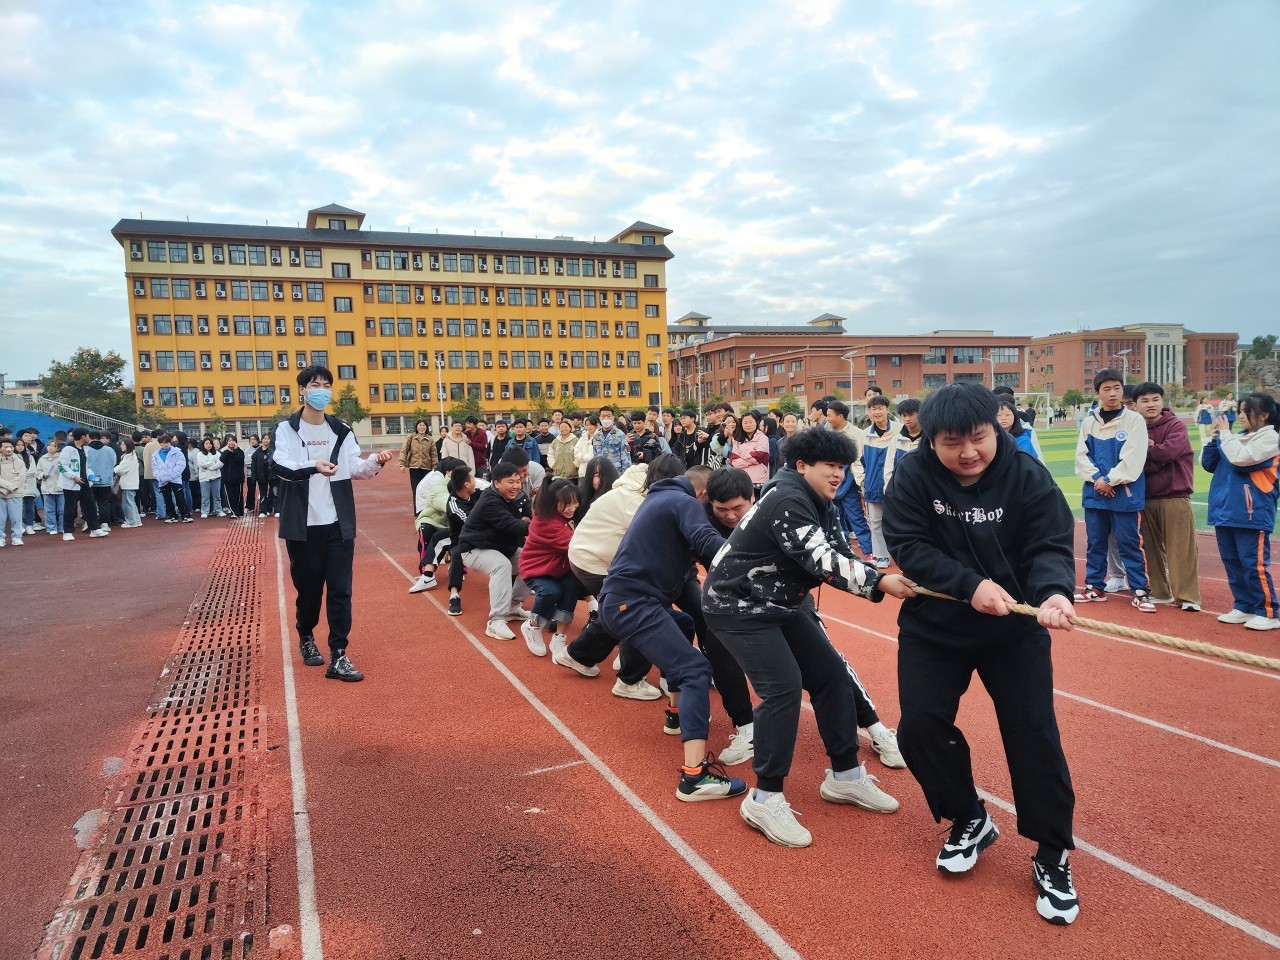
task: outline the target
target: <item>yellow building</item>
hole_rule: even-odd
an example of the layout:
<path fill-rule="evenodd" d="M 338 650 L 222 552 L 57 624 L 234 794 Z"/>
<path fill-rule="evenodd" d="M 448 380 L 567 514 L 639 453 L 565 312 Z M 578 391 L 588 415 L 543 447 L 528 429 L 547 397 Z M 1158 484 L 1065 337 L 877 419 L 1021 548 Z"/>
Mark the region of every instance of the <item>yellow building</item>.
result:
<path fill-rule="evenodd" d="M 666 394 L 666 239 L 671 230 L 638 221 L 606 242 L 363 231 L 364 214 L 335 204 L 309 211 L 305 228 L 122 219 L 111 231 L 124 250 L 137 390 L 140 403 L 196 431 L 218 415 L 241 433 L 258 432 L 281 405 L 300 405 L 295 379 L 299 367 L 320 363 L 335 372 L 334 397 L 351 383 L 372 416 L 356 428 L 364 437 L 399 434 L 412 429 L 412 411 L 429 410 L 433 432 L 449 407 L 473 395 L 488 418 L 523 416 L 543 397 L 554 408 L 571 399 L 585 410 L 611 403 L 621 410 L 657 404 Z"/>

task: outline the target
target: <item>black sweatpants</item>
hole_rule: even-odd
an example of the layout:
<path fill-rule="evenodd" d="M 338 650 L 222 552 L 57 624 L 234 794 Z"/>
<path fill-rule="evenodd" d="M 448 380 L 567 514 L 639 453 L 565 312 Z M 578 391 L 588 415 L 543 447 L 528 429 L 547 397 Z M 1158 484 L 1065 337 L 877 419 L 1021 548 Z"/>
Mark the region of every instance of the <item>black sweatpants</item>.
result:
<path fill-rule="evenodd" d="M 352 622 L 351 605 L 355 540 L 342 539 L 339 523 L 323 526 L 308 526 L 306 541 L 285 541 L 290 561 L 291 578 L 297 592 L 296 609 L 296 626 L 300 636 L 312 635 L 319 621 L 322 596 L 324 600 L 329 630 L 328 645 L 333 656 L 337 657 L 346 649 Z"/>
<path fill-rule="evenodd" d="M 857 767 L 859 715 L 855 688 L 861 685 L 852 669 L 830 642 L 815 608 L 807 602 L 780 621 L 703 612 L 709 626 L 740 665 L 761 701 L 754 710 L 754 770 L 760 790 L 782 793 L 784 780 L 791 769 L 804 689 L 808 691 L 821 737 L 834 770 L 841 771 Z"/>
<path fill-rule="evenodd" d="M 674 605 L 690 615 L 694 621 L 698 643 L 710 664 L 715 688 L 718 692 L 727 715 L 736 728 L 753 722 L 753 708 L 746 678 L 742 668 L 709 627 L 704 618 L 701 605 L 701 586 L 696 576 L 690 575 Z"/>
<path fill-rule="evenodd" d="M 411 492 L 411 506 L 416 516 L 418 512 L 416 505 L 416 491 L 419 484 L 431 471 L 429 469 L 413 468 L 408 469 Z"/>
<path fill-rule="evenodd" d="M 588 666 L 594 666 L 608 658 L 617 646 L 621 662 L 618 677 L 624 684 L 633 684 L 646 677 L 653 665 L 626 639 L 618 640 L 605 629 L 598 616 L 590 617 L 582 631 L 568 646 L 568 652 L 575 660 Z M 594 596 L 598 599 L 603 586 L 604 577 L 581 570 L 571 563 L 571 570 L 583 585 L 583 596 Z"/>
<path fill-rule="evenodd" d="M 166 510 L 166 519 L 173 517 L 180 517 L 185 518 L 190 516 L 190 511 L 186 497 L 187 485 L 182 482 L 161 484 L 160 490 L 163 497 Z"/>
<path fill-rule="evenodd" d="M 100 525 L 95 496 L 91 487 L 87 484 L 63 491 L 64 498 L 63 533 L 74 533 L 74 526 L 78 506 L 82 512 L 86 527 L 85 532 L 89 533 L 97 529 Z"/>
<path fill-rule="evenodd" d="M 967 741 L 955 724 L 960 699 L 976 671 L 993 702 L 1009 768 L 1020 835 L 1059 849 L 1073 849 L 1072 832 L 1074 794 L 1054 712 L 1050 635 L 1042 628 L 1020 638 L 996 643 L 945 638 L 944 643 L 901 634 L 898 657 L 899 695 L 902 715 L 898 730 L 899 746 L 909 769 L 921 786 L 935 821 L 968 818 L 978 802 Z"/>

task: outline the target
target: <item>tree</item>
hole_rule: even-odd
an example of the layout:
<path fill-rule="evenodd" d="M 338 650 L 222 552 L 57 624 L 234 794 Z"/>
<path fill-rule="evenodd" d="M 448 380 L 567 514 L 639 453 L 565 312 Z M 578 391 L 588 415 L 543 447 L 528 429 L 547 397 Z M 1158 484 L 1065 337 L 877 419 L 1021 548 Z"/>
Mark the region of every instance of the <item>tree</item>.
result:
<path fill-rule="evenodd" d="M 688 413 L 693 414 L 696 418 L 698 411 L 698 404 L 696 399 L 690 398 L 683 401 L 680 406 L 679 409 L 681 413 Z"/>
<path fill-rule="evenodd" d="M 805 412 L 798 398 L 793 393 L 785 392 L 776 399 L 775 405 L 779 412 L 784 416 L 789 413 L 798 416 L 802 416 Z"/>
<path fill-rule="evenodd" d="M 289 418 L 294 412 L 294 408 L 287 404 L 281 403 L 280 405 L 268 420 L 266 428 L 267 433 L 274 437 L 275 431 L 279 423 Z"/>
<path fill-rule="evenodd" d="M 1264 336 L 1260 335 L 1254 338 L 1249 353 L 1252 357 L 1258 360 L 1265 360 L 1271 358 L 1276 348 L 1276 344 L 1278 338 L 1276 334 L 1273 334 Z"/>
<path fill-rule="evenodd" d="M 220 414 L 216 414 L 207 425 L 207 432 L 216 437 L 225 437 L 228 431 L 228 426 L 225 420 Z"/>
<path fill-rule="evenodd" d="M 102 415 L 125 421 L 134 421 L 137 416 L 137 402 L 133 393 L 124 388 L 122 374 L 127 361 L 114 351 L 104 354 L 96 349 L 79 347 L 66 364 L 54 360 L 46 374 L 38 378 L 44 397 Z"/>
<path fill-rule="evenodd" d="M 582 409 L 577 400 L 570 392 L 564 392 L 561 397 L 559 406 L 566 418 L 575 414 L 580 414 Z"/>
<path fill-rule="evenodd" d="M 370 417 L 370 410 L 360 403 L 354 384 L 347 384 L 342 390 L 334 407 L 334 415 L 350 424 L 358 423 Z"/>
<path fill-rule="evenodd" d="M 1062 404 L 1066 407 L 1074 407 L 1086 403 L 1087 399 L 1083 393 L 1077 389 L 1069 389 L 1062 396 Z"/>
<path fill-rule="evenodd" d="M 463 399 L 452 404 L 446 411 L 446 420 L 450 423 L 455 421 L 463 422 L 469 417 L 474 417 L 479 421 L 481 410 L 479 395 L 472 393 L 467 393 Z"/>
<path fill-rule="evenodd" d="M 416 407 L 410 415 L 410 425 L 406 430 L 413 430 L 417 422 L 421 420 L 428 424 L 428 431 L 433 413 L 424 407 Z"/>
<path fill-rule="evenodd" d="M 540 396 L 530 399 L 529 415 L 529 419 L 536 423 L 540 419 L 550 419 L 551 410 L 553 409 L 552 405 L 545 396 Z"/>

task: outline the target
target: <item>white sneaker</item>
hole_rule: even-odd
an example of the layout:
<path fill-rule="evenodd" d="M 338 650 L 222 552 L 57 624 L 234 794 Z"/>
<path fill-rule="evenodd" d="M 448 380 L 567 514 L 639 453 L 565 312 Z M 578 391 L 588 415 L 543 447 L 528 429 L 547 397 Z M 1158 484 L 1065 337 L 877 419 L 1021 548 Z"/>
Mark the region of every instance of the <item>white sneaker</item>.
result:
<path fill-rule="evenodd" d="M 12 546 L 19 546 L 24 545 L 23 539 L 19 537 L 15 537 L 11 539 Z"/>
<path fill-rule="evenodd" d="M 1157 605 L 1165 605 L 1172 606 L 1175 602 L 1173 597 L 1164 597 L 1160 598 L 1154 597 L 1149 597 L 1150 602 Z"/>
<path fill-rule="evenodd" d="M 28 535 L 35 533 L 35 527 L 30 525 L 25 527 L 24 533 Z"/>
<path fill-rule="evenodd" d="M 1256 615 L 1249 620 L 1243 625 L 1248 629 L 1262 631 L 1280 629 L 1280 618 L 1268 618 L 1262 615 Z M 15 545 L 20 544 L 21 540 L 13 540 Z"/>
<path fill-rule="evenodd" d="M 552 638 L 550 648 L 553 660 L 558 651 L 563 652 L 567 650 L 568 639 L 566 635 L 562 633 L 555 633 Z"/>
<path fill-rule="evenodd" d="M 899 809 L 899 802 L 877 786 L 877 778 L 864 772 L 863 778 L 855 781 L 844 781 L 835 779 L 833 771 L 828 769 L 824 780 L 820 787 L 820 796 L 829 802 L 851 804 L 872 812 L 893 813 Z"/>
<path fill-rule="evenodd" d="M 486 635 L 495 639 L 508 640 L 514 640 L 515 636 L 504 621 L 500 620 L 490 620 L 486 627 Z"/>
<path fill-rule="evenodd" d="M 108 533 L 100 529 L 93 529 L 89 534 L 90 538 L 99 538 L 104 537 L 108 535 Z"/>
<path fill-rule="evenodd" d="M 516 620 L 527 620 L 532 619 L 535 615 L 530 611 L 518 606 L 514 606 L 508 610 L 503 619 L 507 621 Z"/>
<path fill-rule="evenodd" d="M 103 535 L 108 535 L 110 531 L 109 524 L 103 523 L 99 528 Z"/>
<path fill-rule="evenodd" d="M 612 662 L 612 669 L 616 672 L 621 669 L 621 659 L 620 655 L 617 655 Z"/>
<path fill-rule="evenodd" d="M 744 734 L 736 732 L 730 736 L 729 745 L 717 755 L 716 759 L 726 766 L 734 766 L 753 758 L 754 752 L 753 734 Z"/>
<path fill-rule="evenodd" d="M 38 522 L 33 524 L 31 529 L 27 532 L 34 532 L 44 530 L 46 529 L 43 523 Z"/>
<path fill-rule="evenodd" d="M 659 689 L 642 677 L 637 683 L 628 684 L 619 679 L 615 683 L 611 692 L 616 697 L 641 701 L 650 701 L 660 699 L 663 695 Z"/>
<path fill-rule="evenodd" d="M 421 574 L 410 587 L 408 592 L 412 594 L 426 591 L 435 588 L 438 584 L 433 574 Z"/>
<path fill-rule="evenodd" d="M 567 652 L 567 648 L 552 650 L 552 661 L 558 665 L 565 667 L 574 671 L 585 677 L 592 678 L 598 676 L 600 672 L 598 667 L 585 665 L 575 659 Z"/>
<path fill-rule="evenodd" d="M 747 824 L 760 832 L 773 843 L 786 847 L 801 848 L 809 846 L 813 841 L 810 832 L 796 821 L 795 814 L 782 793 L 775 794 L 766 801 L 760 802 L 753 799 L 754 790 L 748 790 L 740 806 L 740 814 Z"/>
<path fill-rule="evenodd" d="M 264 512 L 258 514 L 258 518 L 265 518 L 269 515 L 268 514 Z"/>
<path fill-rule="evenodd" d="M 1104 586 L 1104 592 L 1109 593 L 1115 593 L 1129 590 L 1127 578 L 1113 577 L 1107 580 Z"/>
<path fill-rule="evenodd" d="M 1230 611 L 1217 617 L 1219 622 L 1230 624 L 1245 624 L 1255 616 L 1238 609 L 1233 609 Z"/>
<path fill-rule="evenodd" d="M 540 627 L 532 621 L 526 620 L 520 624 L 520 629 L 527 647 L 532 654 L 539 657 L 546 656 L 547 650 Z"/>
<path fill-rule="evenodd" d="M 64 533 L 62 539 L 65 541 L 73 541 L 76 539 L 72 533 Z"/>
<path fill-rule="evenodd" d="M 1191 601 L 1184 601 L 1180 604 L 1182 611 L 1193 612 L 1201 612 L 1201 604 Z"/>
<path fill-rule="evenodd" d="M 878 755 L 882 764 L 886 767 L 894 769 L 904 769 L 906 765 L 898 746 L 895 729 L 887 729 L 886 733 L 880 737 L 871 737 L 872 748 Z"/>

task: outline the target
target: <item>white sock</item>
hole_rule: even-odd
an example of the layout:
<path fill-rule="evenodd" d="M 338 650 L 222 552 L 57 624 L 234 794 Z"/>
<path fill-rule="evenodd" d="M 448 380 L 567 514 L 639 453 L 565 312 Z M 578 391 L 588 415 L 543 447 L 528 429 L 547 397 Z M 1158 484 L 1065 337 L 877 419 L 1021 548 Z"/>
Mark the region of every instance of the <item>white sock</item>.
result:
<path fill-rule="evenodd" d="M 882 737 L 888 734 L 888 728 L 886 728 L 882 722 L 878 721 L 866 729 L 873 739 Z"/>
<path fill-rule="evenodd" d="M 837 781 L 846 782 L 857 782 L 863 780 L 866 776 L 865 771 L 861 764 L 856 767 L 845 771 L 833 771 L 833 776 Z"/>
<path fill-rule="evenodd" d="M 751 740 L 753 739 L 753 722 L 739 726 L 737 729 L 737 733 L 739 737 Z"/>
<path fill-rule="evenodd" d="M 753 800 L 760 803 L 764 803 L 776 795 L 782 795 L 778 793 L 764 791 L 756 787 L 753 791 Z"/>
<path fill-rule="evenodd" d="M 598 611 L 598 601 L 594 596 L 587 599 L 587 608 L 589 612 L 593 612 Z"/>

